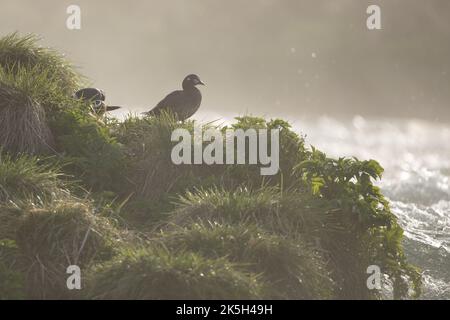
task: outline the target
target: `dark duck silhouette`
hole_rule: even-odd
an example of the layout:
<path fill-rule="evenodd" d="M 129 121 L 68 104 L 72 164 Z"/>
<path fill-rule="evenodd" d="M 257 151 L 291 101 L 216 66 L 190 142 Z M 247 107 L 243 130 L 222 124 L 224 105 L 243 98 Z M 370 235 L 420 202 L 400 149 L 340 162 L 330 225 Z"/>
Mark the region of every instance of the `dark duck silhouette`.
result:
<path fill-rule="evenodd" d="M 100 89 L 94 88 L 84 88 L 74 93 L 74 98 L 83 100 L 91 103 L 91 107 L 96 114 L 102 114 L 108 111 L 113 111 L 122 107 L 116 106 L 109 106 L 105 104 L 105 99 L 106 99 L 104 91 Z"/>
<path fill-rule="evenodd" d="M 173 91 L 173 92 L 169 94 L 162 100 L 151 110 L 143 114 L 150 116 L 159 116 L 162 111 L 168 111 L 174 114 L 174 115 L 178 120 L 183 121 L 192 116 L 199 108 L 201 103 L 202 97 L 200 90 L 195 86 L 200 85 L 205 85 L 196 74 L 190 74 L 183 79 L 182 86 L 182 90 Z"/>

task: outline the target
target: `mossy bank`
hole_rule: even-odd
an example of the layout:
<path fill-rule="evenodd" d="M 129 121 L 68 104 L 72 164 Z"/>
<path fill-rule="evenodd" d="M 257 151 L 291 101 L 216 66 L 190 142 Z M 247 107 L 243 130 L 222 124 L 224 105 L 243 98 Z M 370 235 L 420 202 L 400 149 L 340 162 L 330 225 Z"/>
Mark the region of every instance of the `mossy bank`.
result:
<path fill-rule="evenodd" d="M 83 77 L 55 50 L 40 48 L 35 37 L 12 34 L 0 39 L 0 123 L 8 124 L 0 128 L 0 299 L 352 299 L 407 298 L 420 296 L 421 275 L 419 271 L 407 262 L 402 249 L 403 232 L 384 197 L 374 183 L 384 171 L 375 160 L 362 161 L 352 158 L 331 159 L 317 149 L 307 146 L 303 137 L 292 131 L 288 123 L 280 119 L 267 120 L 249 116 L 236 118 L 231 128 L 280 129 L 280 170 L 275 176 L 261 176 L 258 165 L 174 165 L 170 159 L 172 146 L 171 133 L 177 128 L 193 129 L 193 121 L 177 122 L 169 113 L 158 118 L 129 116 L 123 121 L 93 114 L 88 105 L 72 98 L 72 93 L 86 84 Z M 385 293 L 367 288 L 367 268 L 371 265 L 379 266 L 384 275 L 382 279 Z M 78 264 L 82 273 L 82 290 L 68 290 L 66 267 Z"/>

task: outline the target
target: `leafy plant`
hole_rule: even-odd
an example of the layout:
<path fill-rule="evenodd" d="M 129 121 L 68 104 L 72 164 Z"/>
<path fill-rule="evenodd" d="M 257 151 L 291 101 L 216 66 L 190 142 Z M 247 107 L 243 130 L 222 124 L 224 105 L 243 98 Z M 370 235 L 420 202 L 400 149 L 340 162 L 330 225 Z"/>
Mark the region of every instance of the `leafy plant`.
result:
<path fill-rule="evenodd" d="M 393 283 L 394 293 L 394 298 L 401 298 L 409 295 L 408 288 L 413 287 L 413 297 L 419 297 L 421 290 L 421 278 L 419 270 L 407 263 L 401 243 L 403 232 L 395 217 L 390 210 L 389 204 L 382 194 L 379 188 L 373 184 L 373 180 L 380 179 L 384 170 L 375 160 L 361 161 L 355 158 L 350 158 L 329 159 L 323 153 L 313 148 L 308 159 L 298 164 L 294 169 L 295 174 L 308 186 L 312 194 L 335 209 L 334 216 L 330 223 L 337 226 L 346 231 L 331 237 L 325 237 L 324 243 L 331 248 L 333 259 L 339 264 L 343 264 L 351 259 L 355 259 L 355 252 L 361 261 L 352 267 L 346 268 L 353 274 L 362 274 L 362 269 L 373 264 L 378 264 Z M 335 246 L 336 240 L 340 241 L 340 246 Z M 357 292 L 363 291 L 367 288 L 360 288 Z M 343 293 L 345 297 L 348 293 Z"/>

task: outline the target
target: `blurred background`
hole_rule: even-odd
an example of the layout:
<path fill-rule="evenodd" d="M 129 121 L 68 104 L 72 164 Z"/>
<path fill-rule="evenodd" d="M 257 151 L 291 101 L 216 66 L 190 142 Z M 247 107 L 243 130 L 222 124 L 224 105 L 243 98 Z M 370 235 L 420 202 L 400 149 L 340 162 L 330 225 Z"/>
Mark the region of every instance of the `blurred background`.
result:
<path fill-rule="evenodd" d="M 297 115 L 313 114 L 339 116 L 353 115 L 425 118 L 431 120 L 450 121 L 450 2 L 446 0 L 404 0 L 392 1 L 340 0 L 254 0 L 245 2 L 234 0 L 173 0 L 169 1 L 51 0 L 0 0 L 1 15 L 0 30 L 2 34 L 14 31 L 38 33 L 44 38 L 43 43 L 63 50 L 94 85 L 104 89 L 111 103 L 127 105 L 130 110 L 146 110 L 153 106 L 167 93 L 179 87 L 184 75 L 197 72 L 209 86 L 205 89 L 201 113 L 249 113 L 271 115 Z M 366 10 L 369 4 L 379 4 L 382 10 L 382 31 L 369 31 L 366 27 Z M 65 28 L 66 8 L 72 4 L 80 5 L 82 15 L 82 28 L 78 32 Z"/>
<path fill-rule="evenodd" d="M 104 89 L 109 103 L 128 107 L 115 115 L 151 110 L 168 92 L 179 88 L 185 75 L 196 72 L 208 86 L 202 89 L 204 102 L 195 118 L 203 121 L 218 119 L 226 123 L 235 116 L 247 114 L 288 119 L 299 133 L 306 135 L 307 141 L 334 156 L 356 156 L 363 159 L 374 158 L 386 168 L 385 176 L 379 184 L 391 202 L 392 208 L 405 230 L 405 245 L 409 259 L 424 270 L 424 298 L 450 299 L 450 1 L 446 0 L 338 0 L 174 0 L 170 1 L 52 0 L 0 0 L 0 36 L 16 31 L 39 34 L 43 39 L 43 44 L 62 50 L 94 86 Z M 381 6 L 382 30 L 369 31 L 366 27 L 366 9 L 371 3 Z M 82 30 L 71 31 L 66 28 L 66 8 L 73 3 L 81 7 Z"/>

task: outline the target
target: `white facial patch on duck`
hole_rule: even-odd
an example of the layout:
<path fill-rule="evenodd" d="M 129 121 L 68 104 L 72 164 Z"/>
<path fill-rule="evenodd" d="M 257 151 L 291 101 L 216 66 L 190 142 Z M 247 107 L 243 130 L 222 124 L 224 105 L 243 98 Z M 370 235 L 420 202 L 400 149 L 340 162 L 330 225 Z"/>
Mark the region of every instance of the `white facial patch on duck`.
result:
<path fill-rule="evenodd" d="M 103 105 L 103 101 L 99 100 L 95 100 L 94 102 L 94 106 L 97 107 L 101 107 Z"/>

